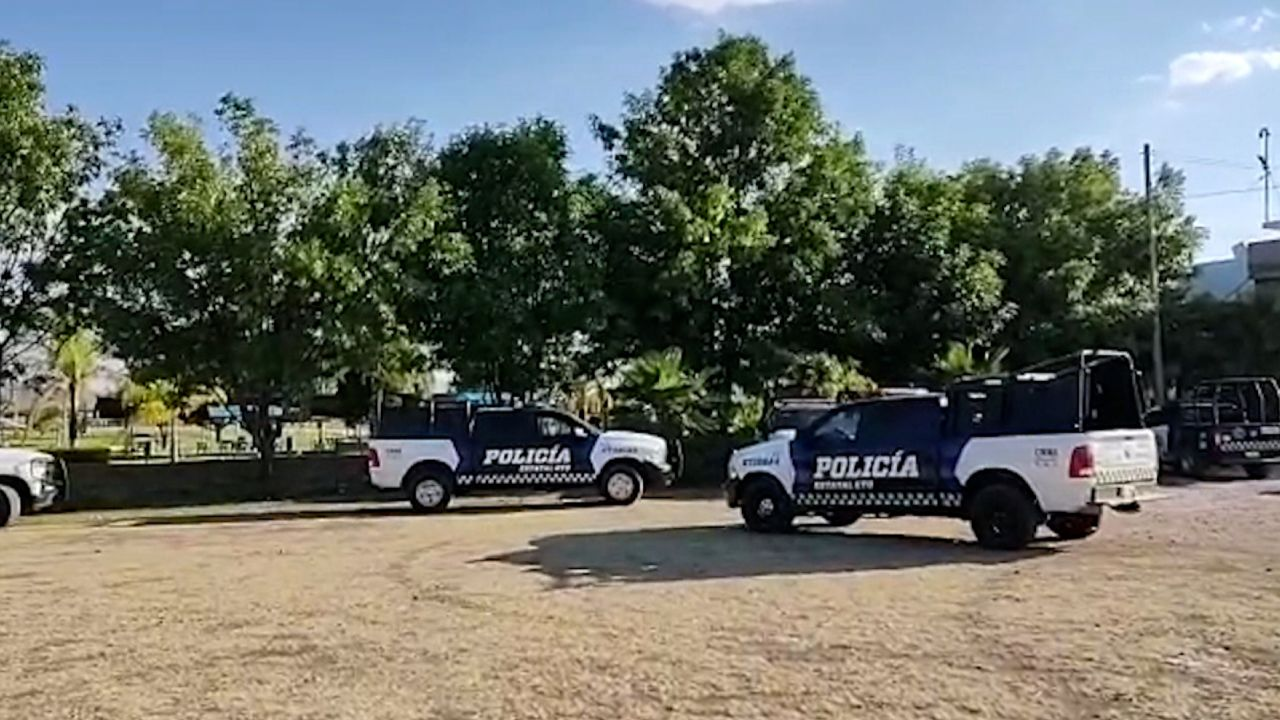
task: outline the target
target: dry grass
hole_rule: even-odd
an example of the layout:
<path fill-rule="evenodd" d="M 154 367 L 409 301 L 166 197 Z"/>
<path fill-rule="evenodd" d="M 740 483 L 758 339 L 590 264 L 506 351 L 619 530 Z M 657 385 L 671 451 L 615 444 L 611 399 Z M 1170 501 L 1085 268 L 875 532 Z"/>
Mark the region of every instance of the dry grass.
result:
<path fill-rule="evenodd" d="M 846 532 L 816 531 L 780 538 L 747 535 L 724 506 L 708 501 L 646 501 L 633 508 L 466 508 L 449 516 L 418 518 L 396 509 L 277 506 L 149 515 L 35 517 L 0 535 L 0 593 L 6 612 L 0 643 L 0 718 L 713 718 L 1280 718 L 1280 505 L 1276 482 L 1178 488 L 1138 517 L 1109 517 L 1099 537 L 1076 545 L 1046 542 L 1023 554 L 994 554 L 975 549 L 962 523 L 926 520 L 870 521 Z"/>

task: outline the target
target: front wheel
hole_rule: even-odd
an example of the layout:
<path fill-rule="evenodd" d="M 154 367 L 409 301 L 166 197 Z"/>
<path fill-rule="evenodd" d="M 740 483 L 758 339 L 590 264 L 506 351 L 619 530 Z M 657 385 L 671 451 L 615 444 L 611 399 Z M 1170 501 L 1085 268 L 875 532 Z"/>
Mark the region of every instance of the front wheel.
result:
<path fill-rule="evenodd" d="M 1006 484 L 990 485 L 980 490 L 972 502 L 970 513 L 971 527 L 981 546 L 991 549 L 1014 550 L 1023 548 L 1033 540 L 1039 519 L 1035 504 L 1018 488 Z"/>
<path fill-rule="evenodd" d="M 9 487 L 0 485 L 0 528 L 5 527 L 15 522 L 21 516 L 21 498 L 15 490 Z"/>
<path fill-rule="evenodd" d="M 852 525 L 860 519 L 862 513 L 849 510 L 834 510 L 822 514 L 823 519 L 832 527 L 847 527 Z"/>
<path fill-rule="evenodd" d="M 1268 466 L 1264 464 L 1250 464 L 1244 466 L 1244 470 L 1249 478 L 1255 480 L 1260 480 L 1267 479 L 1269 475 Z"/>
<path fill-rule="evenodd" d="M 1061 514 L 1050 517 L 1046 524 L 1049 529 L 1059 538 L 1065 540 L 1078 540 L 1086 538 L 1096 533 L 1100 526 L 1102 517 L 1101 513 L 1093 514 L 1077 513 L 1079 514 Z"/>
<path fill-rule="evenodd" d="M 601 491 L 606 501 L 611 504 L 623 506 L 633 504 L 639 500 L 643 493 L 644 485 L 642 475 L 634 468 L 627 465 L 616 465 L 606 469 L 601 479 Z"/>
<path fill-rule="evenodd" d="M 782 533 L 790 530 L 794 521 L 794 511 L 790 500 L 784 491 L 775 484 L 768 482 L 756 482 L 747 488 L 742 501 L 741 512 L 746 526 L 751 531 L 765 533 Z"/>
<path fill-rule="evenodd" d="M 444 511 L 450 502 L 452 494 L 451 485 L 448 479 L 436 473 L 427 470 L 414 472 L 406 483 L 409 499 L 414 510 L 421 513 L 436 513 Z"/>

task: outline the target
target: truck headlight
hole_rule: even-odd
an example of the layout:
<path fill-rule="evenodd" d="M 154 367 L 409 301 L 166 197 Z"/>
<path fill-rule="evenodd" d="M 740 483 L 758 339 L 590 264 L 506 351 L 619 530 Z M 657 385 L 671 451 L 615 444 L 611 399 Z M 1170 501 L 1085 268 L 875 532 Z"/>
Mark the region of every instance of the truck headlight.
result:
<path fill-rule="evenodd" d="M 29 473 L 31 478 L 38 481 L 44 481 L 48 479 L 49 475 L 49 465 L 46 461 L 40 460 L 33 460 L 30 464 Z"/>

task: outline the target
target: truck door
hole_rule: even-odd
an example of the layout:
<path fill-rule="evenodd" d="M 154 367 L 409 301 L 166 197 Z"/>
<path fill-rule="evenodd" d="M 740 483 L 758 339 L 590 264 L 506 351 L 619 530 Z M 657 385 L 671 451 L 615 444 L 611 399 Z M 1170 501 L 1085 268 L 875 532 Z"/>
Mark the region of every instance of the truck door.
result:
<path fill-rule="evenodd" d="M 938 461 L 938 449 L 942 432 L 943 416 L 939 398 L 930 398 L 891 401 L 873 404 L 866 408 L 855 447 L 861 457 L 865 475 L 869 473 L 872 485 L 868 491 L 873 494 L 872 501 L 887 509 L 932 507 L 940 503 L 940 483 Z"/>
<path fill-rule="evenodd" d="M 549 448 L 551 457 L 556 461 L 548 472 L 546 482 L 553 485 L 592 484 L 595 480 L 595 474 L 590 455 L 598 437 L 585 426 L 567 414 L 551 411 L 539 411 L 536 416 L 539 447 Z"/>
<path fill-rule="evenodd" d="M 942 505 L 938 472 L 937 449 L 941 433 L 942 413 L 937 397 L 858 404 L 836 411 L 817 423 L 811 432 L 798 441 L 793 451 L 796 473 L 795 492 L 800 505 L 860 507 L 871 510 L 915 512 Z"/>

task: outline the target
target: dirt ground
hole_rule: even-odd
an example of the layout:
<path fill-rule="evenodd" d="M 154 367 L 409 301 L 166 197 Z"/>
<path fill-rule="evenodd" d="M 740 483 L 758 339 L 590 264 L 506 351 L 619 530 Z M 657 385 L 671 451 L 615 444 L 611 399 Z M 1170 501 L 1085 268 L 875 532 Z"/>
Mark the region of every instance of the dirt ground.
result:
<path fill-rule="evenodd" d="M 399 506 L 246 506 L 182 511 L 36 517 L 0 534 L 0 718 L 718 718 L 1280 718 L 1280 481 L 1170 487 L 1139 516 L 1108 516 L 1099 536 L 1081 543 L 1042 542 L 1022 553 L 998 554 L 973 547 L 966 525 L 948 520 L 872 520 L 843 532 L 817 528 L 782 538 L 749 535 L 722 503 L 706 500 L 647 500 L 632 508 L 474 503 L 441 517 L 415 517 Z"/>

